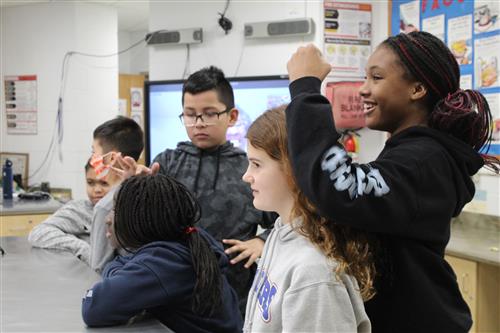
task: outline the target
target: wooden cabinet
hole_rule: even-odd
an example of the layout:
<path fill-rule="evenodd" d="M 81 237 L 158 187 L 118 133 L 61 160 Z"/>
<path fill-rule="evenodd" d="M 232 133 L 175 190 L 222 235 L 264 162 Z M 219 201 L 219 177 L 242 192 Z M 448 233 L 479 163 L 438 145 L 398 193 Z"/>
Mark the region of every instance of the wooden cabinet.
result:
<path fill-rule="evenodd" d="M 35 214 L 31 215 L 16 215 L 0 216 L 0 237 L 11 236 L 27 236 L 34 226 L 38 225 L 47 218 L 50 214 Z"/>
<path fill-rule="evenodd" d="M 144 83 L 147 78 L 143 75 L 119 74 L 119 98 L 126 101 L 127 105 L 127 110 L 125 115 L 137 121 L 141 126 L 144 130 L 144 108 L 140 115 L 132 113 L 132 103 L 131 88 L 138 88 L 142 89 L 142 99 L 140 102 L 143 108 L 145 107 L 144 100 Z M 139 164 L 145 164 L 144 151 L 138 160 Z"/>
<path fill-rule="evenodd" d="M 471 310 L 474 323 L 470 332 L 493 332 L 500 332 L 500 267 L 456 257 L 454 256 L 446 256 L 446 259 L 450 264 L 455 272 L 461 293 Z"/>

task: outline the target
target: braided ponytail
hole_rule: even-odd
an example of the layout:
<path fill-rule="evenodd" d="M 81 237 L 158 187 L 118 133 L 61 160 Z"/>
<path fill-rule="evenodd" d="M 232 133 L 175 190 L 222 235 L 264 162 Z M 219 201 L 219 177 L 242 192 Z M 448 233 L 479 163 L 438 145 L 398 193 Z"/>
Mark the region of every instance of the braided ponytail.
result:
<path fill-rule="evenodd" d="M 199 205 L 194 197 L 183 184 L 170 177 L 162 175 L 148 176 L 131 177 L 123 182 L 115 200 L 115 210 L 114 229 L 118 243 L 124 248 L 131 252 L 149 243 L 157 241 L 167 241 L 182 242 L 188 245 L 196 278 L 192 299 L 192 305 L 193 311 L 201 315 L 211 316 L 222 308 L 222 279 L 218 259 L 206 240 L 198 233 L 194 225 L 200 219 L 201 213 Z"/>

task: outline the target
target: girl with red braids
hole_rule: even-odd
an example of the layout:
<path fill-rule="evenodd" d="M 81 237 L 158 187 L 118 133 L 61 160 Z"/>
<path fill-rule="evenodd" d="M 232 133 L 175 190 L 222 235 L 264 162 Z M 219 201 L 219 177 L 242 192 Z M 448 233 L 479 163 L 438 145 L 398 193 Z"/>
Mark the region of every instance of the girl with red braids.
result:
<path fill-rule="evenodd" d="M 365 304 L 374 332 L 468 332 L 472 323 L 470 312 L 460 293 L 454 272 L 444 258 L 445 249 L 450 237 L 450 220 L 461 212 L 463 206 L 473 198 L 475 190 L 471 177 L 484 165 L 498 173 L 500 164 L 498 159 L 484 155 L 491 139 L 491 113 L 483 94 L 473 90 L 461 90 L 459 86 L 460 71 L 454 56 L 442 41 L 427 32 L 413 32 L 390 37 L 381 44 L 370 57 L 366 66 L 366 79 L 360 89 L 367 126 L 372 129 L 390 132 L 391 137 L 376 160 L 366 164 L 353 163 L 338 141 L 340 136 L 335 126 L 329 101 L 320 94 L 321 82 L 332 69 L 319 50 L 311 45 L 299 48 L 288 63 L 292 101 L 286 110 L 289 152 L 295 177 L 300 188 L 322 215 L 341 225 L 346 225 L 375 234 L 381 243 L 376 265 L 378 276 L 375 282 L 376 296 Z"/>

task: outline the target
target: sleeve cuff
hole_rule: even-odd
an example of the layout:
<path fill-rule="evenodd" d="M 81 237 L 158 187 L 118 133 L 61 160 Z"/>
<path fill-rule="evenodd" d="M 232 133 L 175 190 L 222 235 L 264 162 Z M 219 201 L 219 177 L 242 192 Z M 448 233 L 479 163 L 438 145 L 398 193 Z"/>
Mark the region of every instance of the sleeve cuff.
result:
<path fill-rule="evenodd" d="M 298 95 L 305 92 L 316 93 L 320 94 L 321 90 L 321 80 L 316 77 L 304 77 L 296 80 L 290 83 L 289 87 L 290 93 L 292 99 Z"/>

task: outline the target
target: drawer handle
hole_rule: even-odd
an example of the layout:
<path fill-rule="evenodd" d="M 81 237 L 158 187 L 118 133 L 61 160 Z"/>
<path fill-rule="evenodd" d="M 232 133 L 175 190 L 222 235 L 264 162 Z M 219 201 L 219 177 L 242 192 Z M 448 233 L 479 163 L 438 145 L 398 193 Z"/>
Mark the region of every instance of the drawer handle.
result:
<path fill-rule="evenodd" d="M 463 290 L 464 294 L 468 294 L 469 292 L 468 283 L 469 279 L 468 278 L 468 274 L 466 273 L 462 275 L 462 282 Z"/>

